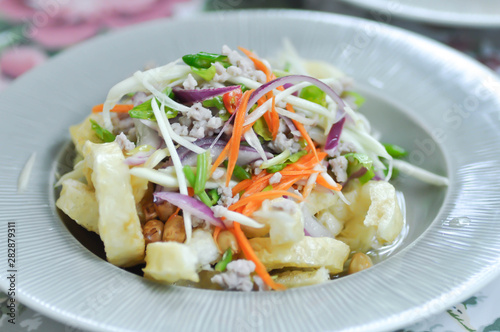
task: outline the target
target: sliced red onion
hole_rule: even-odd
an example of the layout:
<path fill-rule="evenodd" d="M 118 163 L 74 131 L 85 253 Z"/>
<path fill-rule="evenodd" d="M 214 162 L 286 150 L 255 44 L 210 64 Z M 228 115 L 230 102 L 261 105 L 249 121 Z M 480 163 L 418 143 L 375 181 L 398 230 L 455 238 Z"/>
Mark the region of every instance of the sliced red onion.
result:
<path fill-rule="evenodd" d="M 337 149 L 344 123 L 345 123 L 345 116 L 341 119 L 333 124 L 327 137 L 324 150 L 328 155 L 333 157 Z"/>
<path fill-rule="evenodd" d="M 317 221 L 317 220 L 309 211 L 305 205 L 302 206 L 302 211 L 304 218 L 304 229 L 305 233 L 312 237 L 327 237 L 334 238 L 333 234 L 325 227 Z"/>
<path fill-rule="evenodd" d="M 226 145 L 228 141 L 220 140 L 213 144 L 214 138 L 205 138 L 192 142 L 196 145 L 204 149 L 210 149 L 212 158 L 213 161 L 218 157 Z M 237 164 L 241 166 L 243 165 L 247 165 L 257 160 L 261 159 L 261 157 L 257 150 L 249 146 L 241 145 L 240 150 L 238 157 Z M 192 151 L 182 147 L 176 150 L 183 165 L 196 166 L 197 160 L 197 154 Z M 266 152 L 266 156 L 269 158 L 273 157 L 272 153 Z"/>
<path fill-rule="evenodd" d="M 289 83 L 287 83 L 283 85 L 284 89 L 287 89 L 293 86 L 293 84 Z M 298 91 L 297 91 L 293 93 L 291 94 L 298 97 Z"/>
<path fill-rule="evenodd" d="M 180 102 L 185 103 L 194 103 L 203 101 L 232 91 L 241 87 L 238 84 L 233 86 L 229 86 L 220 88 L 200 89 L 188 90 L 177 87 L 174 87 L 172 90 L 175 95 Z"/>
<path fill-rule="evenodd" d="M 224 124 L 224 125 L 221 129 L 219 133 L 212 143 L 210 147 L 211 148 L 217 143 L 222 135 L 226 130 L 226 129 L 230 124 L 232 120 L 235 116 L 236 112 L 233 112 L 229 118 Z"/>
<path fill-rule="evenodd" d="M 220 227 L 224 229 L 226 228 L 224 224 L 220 218 L 216 218 L 212 210 L 206 205 L 200 201 L 192 197 L 174 192 L 170 192 L 165 191 L 161 192 L 154 192 L 154 197 L 165 200 L 187 212 L 194 216 L 207 221 L 213 225 Z"/>
<path fill-rule="evenodd" d="M 360 177 L 364 175 L 367 171 L 367 170 L 364 166 L 357 171 L 349 176 L 349 177 L 342 185 L 344 188 L 348 183 L 348 182 L 352 180 Z"/>
<path fill-rule="evenodd" d="M 325 92 L 331 99 L 337 103 L 342 115 L 345 114 L 345 104 L 338 94 L 329 86 L 323 82 L 315 78 L 309 76 L 303 75 L 290 75 L 278 78 L 277 78 L 262 85 L 257 89 L 253 92 L 248 102 L 247 109 L 247 113 L 254 104 L 262 97 L 270 91 L 274 90 L 280 86 L 284 86 L 287 84 L 294 84 L 302 82 L 308 82 L 316 86 Z"/>
<path fill-rule="evenodd" d="M 149 151 L 142 151 L 138 152 L 131 156 L 126 158 L 124 162 L 128 165 L 131 166 L 136 166 L 144 164 L 148 159 L 154 152 L 156 150 L 151 150 Z"/>
<path fill-rule="evenodd" d="M 302 137 L 300 133 L 295 126 L 292 120 L 289 118 L 285 116 L 280 117 L 282 118 L 293 136 L 298 138 Z"/>

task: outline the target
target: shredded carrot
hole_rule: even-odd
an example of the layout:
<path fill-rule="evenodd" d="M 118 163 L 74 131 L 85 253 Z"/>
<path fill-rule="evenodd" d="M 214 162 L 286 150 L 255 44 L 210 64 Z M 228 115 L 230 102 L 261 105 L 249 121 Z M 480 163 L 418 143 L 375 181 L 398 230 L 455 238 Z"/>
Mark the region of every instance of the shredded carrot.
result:
<path fill-rule="evenodd" d="M 309 170 L 313 168 L 318 162 L 314 156 L 315 155 L 309 154 L 304 156 L 295 163 L 289 165 L 284 169 L 287 170 Z M 318 158 L 320 161 L 324 159 L 327 155 L 325 152 L 318 152 Z"/>
<path fill-rule="evenodd" d="M 281 284 L 277 283 L 272 279 L 263 263 L 259 259 L 255 253 L 244 233 L 241 229 L 240 224 L 236 222 L 233 222 L 234 227 L 232 231 L 235 236 L 240 247 L 246 259 L 251 260 L 256 266 L 255 271 L 258 275 L 271 289 L 276 290 L 284 290 L 287 288 Z"/>
<path fill-rule="evenodd" d="M 257 210 L 261 207 L 262 203 L 253 201 L 244 206 L 241 212 L 240 213 L 246 216 L 250 216 L 249 217 Z"/>
<path fill-rule="evenodd" d="M 263 115 L 263 117 L 270 132 L 273 133 L 274 129 L 274 125 L 272 115 L 270 111 L 266 111 Z"/>
<path fill-rule="evenodd" d="M 262 61 L 258 59 L 254 53 L 242 47 L 238 47 L 254 64 L 256 68 L 257 69 L 263 71 L 266 76 L 266 80 L 269 81 L 273 78 L 271 78 L 272 73 L 269 69 Z"/>
<path fill-rule="evenodd" d="M 279 183 L 273 186 L 273 189 L 277 190 L 284 191 L 288 190 L 291 186 L 300 180 L 301 180 L 307 177 L 307 175 L 300 175 L 296 176 L 293 176 L 289 178 L 288 177 L 284 179 L 282 177 L 282 181 Z"/>
<path fill-rule="evenodd" d="M 261 182 L 259 179 L 259 182 L 252 186 L 248 188 L 242 196 L 241 198 L 245 198 L 260 192 L 268 186 L 268 180 L 269 178 L 262 180 Z"/>
<path fill-rule="evenodd" d="M 292 121 L 301 134 L 302 136 L 306 141 L 308 145 L 308 149 L 310 149 L 314 154 L 318 162 L 319 162 L 318 154 L 315 148 L 315 145 L 306 130 L 303 124 L 298 121 L 292 119 Z M 295 113 L 294 109 L 293 109 L 292 105 L 288 104 L 287 103 L 286 108 L 289 112 Z"/>
<path fill-rule="evenodd" d="M 263 201 L 267 199 L 271 199 L 283 196 L 290 196 L 295 198 L 300 201 L 303 201 L 302 197 L 298 196 L 297 194 L 293 193 L 283 190 L 273 190 L 271 191 L 259 192 L 247 197 L 246 196 L 227 208 L 234 211 L 235 209 L 245 205 L 253 201 Z"/>
<path fill-rule="evenodd" d="M 213 164 L 210 170 L 210 175 L 212 175 L 217 168 L 223 163 L 227 156 L 231 145 L 231 139 L 226 145 L 217 158 Z"/>
<path fill-rule="evenodd" d="M 251 95 L 254 90 L 248 90 L 243 95 L 240 103 L 235 111 L 236 115 L 234 124 L 233 128 L 233 132 L 230 144 L 228 162 L 226 177 L 226 186 L 228 186 L 232 176 L 238 157 L 240 145 L 240 141 L 243 134 L 243 126 L 245 118 L 247 105 L 249 99 Z"/>
<path fill-rule="evenodd" d="M 323 186 L 329 189 L 337 191 L 341 191 L 343 185 L 337 184 L 337 186 L 333 186 L 324 179 L 322 175 L 319 175 L 316 181 L 316 182 L 322 186 Z"/>
<path fill-rule="evenodd" d="M 299 171 L 287 170 L 283 170 L 279 173 L 283 176 L 287 176 L 304 175 L 308 175 L 318 173 L 321 171 L 313 170 L 303 170 Z"/>
<path fill-rule="evenodd" d="M 218 244 L 218 237 L 222 229 L 221 227 L 217 226 L 215 226 L 215 229 L 213 235 L 213 239 L 218 249 L 218 251 L 222 253 L 222 252 Z"/>
<path fill-rule="evenodd" d="M 239 183 L 232 188 L 232 195 L 234 196 L 247 188 L 252 185 L 253 181 L 252 179 L 246 179 L 239 182 Z"/>
<path fill-rule="evenodd" d="M 180 209 L 178 206 L 176 210 L 172 215 L 171 214 L 165 223 L 167 223 L 177 216 L 180 211 Z"/>
<path fill-rule="evenodd" d="M 132 104 L 119 104 L 112 107 L 114 108 L 110 110 L 111 112 L 120 113 L 126 113 L 131 110 L 135 106 Z M 98 104 L 100 105 L 96 105 L 92 108 L 92 112 L 94 113 L 98 113 L 103 111 L 103 104 Z"/>
<path fill-rule="evenodd" d="M 266 174 L 265 176 L 251 180 L 254 182 L 247 189 L 244 196 L 248 196 L 254 193 L 259 192 L 268 185 L 268 181 L 272 176 L 272 174 L 267 174 L 268 173 L 263 171 L 262 173 Z M 260 189 L 259 189 L 262 185 L 264 186 Z"/>

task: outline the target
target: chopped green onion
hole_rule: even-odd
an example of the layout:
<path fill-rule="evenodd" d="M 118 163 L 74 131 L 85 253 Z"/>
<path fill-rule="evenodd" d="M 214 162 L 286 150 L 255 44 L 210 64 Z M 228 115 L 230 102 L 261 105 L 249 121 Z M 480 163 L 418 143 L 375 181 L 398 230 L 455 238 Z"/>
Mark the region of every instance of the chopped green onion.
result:
<path fill-rule="evenodd" d="M 251 175 L 242 167 L 238 165 L 235 165 L 233 172 L 233 176 L 234 176 L 239 180 L 241 181 L 247 179 L 251 179 Z M 227 159 L 224 163 L 225 167 L 227 168 L 228 163 Z"/>
<path fill-rule="evenodd" d="M 400 158 L 404 157 L 408 155 L 408 152 L 403 148 L 397 145 L 393 144 L 389 144 L 383 143 L 383 145 L 385 148 L 388 154 L 394 158 Z"/>
<path fill-rule="evenodd" d="M 349 153 L 343 156 L 348 159 L 347 175 L 350 176 L 365 167 L 366 171 L 359 179 L 360 183 L 363 184 L 367 182 L 373 178 L 375 174 L 373 166 L 373 162 L 367 155 L 360 153 Z"/>
<path fill-rule="evenodd" d="M 261 137 L 266 141 L 270 141 L 273 139 L 272 134 L 268 128 L 268 127 L 263 117 L 260 117 L 255 123 L 253 126 L 255 133 Z"/>
<path fill-rule="evenodd" d="M 210 107 L 214 107 L 218 109 L 219 110 L 226 110 L 222 98 L 222 96 L 221 95 L 213 98 L 202 101 L 202 105 L 205 107 L 209 108 Z"/>
<path fill-rule="evenodd" d="M 245 91 L 250 90 L 250 88 L 249 88 L 243 84 L 239 83 L 240 87 L 242 91 L 242 93 L 247 92 Z"/>
<path fill-rule="evenodd" d="M 197 155 L 197 162 L 196 177 L 195 181 L 194 190 L 195 194 L 199 195 L 200 193 L 205 191 L 205 187 L 207 179 L 208 171 L 210 164 L 209 157 L 210 159 L 210 149 L 205 152 Z"/>
<path fill-rule="evenodd" d="M 224 253 L 221 260 L 215 265 L 215 270 L 220 272 L 224 272 L 225 271 L 228 264 L 229 263 L 232 261 L 232 249 L 230 248 L 228 248 Z"/>
<path fill-rule="evenodd" d="M 291 163 L 295 163 L 296 162 L 302 157 L 307 154 L 307 151 L 303 150 L 289 156 L 287 162 Z"/>
<path fill-rule="evenodd" d="M 186 178 L 191 187 L 194 187 L 196 179 L 196 177 L 191 167 L 187 165 L 183 166 L 183 171 Z"/>
<path fill-rule="evenodd" d="M 227 110 L 220 110 L 218 114 L 219 118 L 221 118 L 221 120 L 225 122 L 228 121 L 231 115 Z"/>
<path fill-rule="evenodd" d="M 115 140 L 116 136 L 106 129 L 101 127 L 95 120 L 91 119 L 90 120 L 92 129 L 95 133 L 102 141 L 107 142 L 112 142 Z"/>
<path fill-rule="evenodd" d="M 220 197 L 220 195 L 218 193 L 217 189 L 211 189 L 208 193 L 210 200 L 211 204 L 214 205 L 219 201 Z"/>
<path fill-rule="evenodd" d="M 326 99 L 326 92 L 325 92 L 321 89 L 317 87 L 312 85 L 313 86 L 308 86 L 302 89 L 299 96 L 300 98 L 305 99 L 325 107 L 327 106 Z"/>
<path fill-rule="evenodd" d="M 343 97 L 346 96 L 350 96 L 354 98 L 354 102 L 357 107 L 360 108 L 365 102 L 365 98 L 358 93 L 357 93 L 353 91 L 344 91 L 343 93 Z"/>
<path fill-rule="evenodd" d="M 201 77 L 206 81 L 208 81 L 212 80 L 216 73 L 216 69 L 214 65 L 212 65 L 207 69 L 201 68 L 191 67 L 191 69 L 193 72 L 194 73 Z"/>
<path fill-rule="evenodd" d="M 197 178 L 191 167 L 187 165 L 186 164 L 183 168 L 184 176 L 185 174 L 186 179 L 191 187 L 194 188 L 196 184 L 196 178 Z M 214 205 L 215 204 L 211 202 L 213 201 L 208 197 L 207 193 L 204 190 L 199 193 L 197 193 L 197 195 L 201 201 L 205 204 L 210 207 Z"/>
<path fill-rule="evenodd" d="M 281 163 L 283 164 L 274 165 L 267 168 L 266 171 L 269 173 L 275 173 L 280 171 L 284 169 L 287 165 L 287 163 Z"/>
<path fill-rule="evenodd" d="M 222 64 L 226 68 L 232 65 L 228 62 L 228 57 L 224 55 L 204 52 L 200 52 L 196 54 L 188 54 L 183 56 L 182 59 L 188 66 L 204 69 L 209 69 L 214 62 L 218 62 Z"/>

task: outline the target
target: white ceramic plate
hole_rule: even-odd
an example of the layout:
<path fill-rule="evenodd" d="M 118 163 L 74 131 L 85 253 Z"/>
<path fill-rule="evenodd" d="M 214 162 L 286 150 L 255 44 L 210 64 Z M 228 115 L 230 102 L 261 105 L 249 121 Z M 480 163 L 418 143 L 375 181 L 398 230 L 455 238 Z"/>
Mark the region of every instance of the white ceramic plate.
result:
<path fill-rule="evenodd" d="M 68 324 L 94 330 L 121 331 L 208 330 L 237 331 L 385 330 L 394 329 L 445 309 L 468 296 L 495 277 L 500 270 L 500 225 L 498 221 L 500 145 L 500 110 L 499 81 L 491 72 L 463 55 L 437 43 L 402 30 L 350 17 L 301 11 L 247 11 L 205 15 L 191 19 L 158 21 L 103 36 L 69 50 L 18 80 L 0 96 L 1 131 L 0 163 L 0 240 L 7 243 L 7 222 L 16 222 L 18 299 L 35 310 Z M 246 293 L 212 291 L 160 285 L 108 264 L 88 250 L 69 232 L 55 207 L 54 172 L 67 170 L 72 157 L 65 154 L 69 139 L 68 126 L 82 121 L 94 104 L 101 103 L 112 85 L 152 61 L 162 64 L 200 50 L 218 52 L 223 44 L 245 46 L 266 57 L 279 49 L 283 37 L 289 37 L 303 57 L 322 59 L 336 64 L 358 82 L 357 89 L 367 96 L 365 111 L 384 141 L 394 142 L 411 149 L 410 160 L 422 167 L 449 177 L 452 185 L 447 189 L 437 188 L 403 177 L 395 185 L 406 194 L 409 233 L 399 250 L 388 259 L 368 270 L 321 285 L 282 292 Z M 17 194 L 17 179 L 22 167 L 33 152 L 38 153 L 27 191 Z M 7 290 L 7 258 L 0 262 L 0 289 Z M 76 233 L 82 243 L 93 242 Z"/>
<path fill-rule="evenodd" d="M 477 0 L 475 1 L 467 0 L 369 0 L 342 0 L 360 7 L 371 9 L 375 17 L 387 23 L 393 16 L 401 17 L 422 22 L 451 26 L 491 28 L 500 27 L 500 3 L 496 0 Z"/>

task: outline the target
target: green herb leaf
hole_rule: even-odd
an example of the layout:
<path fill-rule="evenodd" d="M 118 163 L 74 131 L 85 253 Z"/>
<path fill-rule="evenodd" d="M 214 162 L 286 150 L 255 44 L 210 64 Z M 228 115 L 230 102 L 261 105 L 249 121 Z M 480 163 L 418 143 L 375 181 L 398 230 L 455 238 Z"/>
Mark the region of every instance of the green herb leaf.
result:
<path fill-rule="evenodd" d="M 208 81 L 212 80 L 216 73 L 216 69 L 214 65 L 212 65 L 207 69 L 201 68 L 197 68 L 192 66 L 191 69 L 193 72 L 194 73 L 201 77 L 206 81 Z"/>
<path fill-rule="evenodd" d="M 183 61 L 189 66 L 203 69 L 208 69 L 214 62 L 218 62 L 222 64 L 226 69 L 231 65 L 228 60 L 228 56 L 217 54 L 204 52 L 200 52 L 196 54 L 188 54 L 182 57 Z"/>
<path fill-rule="evenodd" d="M 107 142 L 112 142 L 115 140 L 116 136 L 106 129 L 101 127 L 95 120 L 91 119 L 90 120 L 92 129 L 95 133 L 102 141 Z"/>
<path fill-rule="evenodd" d="M 253 126 L 255 133 L 267 141 L 271 141 L 272 139 L 272 134 L 269 129 L 263 117 L 260 117 L 255 123 Z"/>
<path fill-rule="evenodd" d="M 276 165 L 271 166 L 265 169 L 269 173 L 274 173 L 278 172 L 282 170 L 287 166 L 298 161 L 301 157 L 307 154 L 307 151 L 303 150 L 289 156 L 283 163 Z"/>
<path fill-rule="evenodd" d="M 229 263 L 232 261 L 232 249 L 230 248 L 228 248 L 224 253 L 221 260 L 215 265 L 215 270 L 220 272 L 224 272 L 225 271 L 228 264 Z"/>
<path fill-rule="evenodd" d="M 302 98 L 310 101 L 325 107 L 327 106 L 326 99 L 326 93 L 322 90 L 319 88 L 315 86 L 309 86 L 302 89 L 299 96 Z"/>
<path fill-rule="evenodd" d="M 251 175 L 242 167 L 238 165 L 235 165 L 233 172 L 233 176 L 234 176 L 239 180 L 241 181 L 247 179 L 251 179 Z M 227 169 L 228 164 L 228 160 L 224 161 L 224 165 Z"/>
<path fill-rule="evenodd" d="M 408 152 L 403 148 L 397 145 L 393 144 L 391 144 L 383 143 L 383 145 L 388 153 L 388 154 L 394 158 L 402 158 L 408 155 Z"/>
<path fill-rule="evenodd" d="M 151 100 L 148 100 L 143 103 L 132 108 L 129 112 L 129 116 L 132 118 L 142 119 L 156 121 L 151 105 Z M 166 106 L 165 107 L 165 112 L 168 119 L 174 118 L 178 115 L 178 111 Z M 157 99 L 156 101 L 159 108 L 161 108 L 161 104 Z"/>
<path fill-rule="evenodd" d="M 360 153 L 350 153 L 343 155 L 348 159 L 347 175 L 350 176 L 365 167 L 366 171 L 359 179 L 360 183 L 363 184 L 367 182 L 373 178 L 375 174 L 373 166 L 373 162 L 367 155 Z"/>

